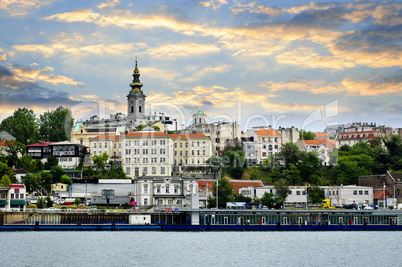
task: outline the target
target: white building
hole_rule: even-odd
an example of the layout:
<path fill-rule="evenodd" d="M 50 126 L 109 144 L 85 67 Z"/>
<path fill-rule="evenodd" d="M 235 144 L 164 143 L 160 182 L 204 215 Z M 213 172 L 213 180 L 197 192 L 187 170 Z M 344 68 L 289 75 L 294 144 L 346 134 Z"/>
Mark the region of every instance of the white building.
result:
<path fill-rule="evenodd" d="M 247 131 L 247 136 L 253 138 L 253 140 L 257 142 L 257 164 L 262 164 L 265 159 L 269 159 L 273 155 L 279 153 L 282 141 L 281 140 L 281 135 L 277 131 L 272 128 L 254 128 Z"/>
<path fill-rule="evenodd" d="M 127 176 L 132 178 L 142 176 L 170 176 L 172 172 L 172 168 L 174 160 L 173 155 L 174 150 L 173 148 L 174 142 L 171 136 L 164 133 L 155 131 L 152 127 L 147 127 L 138 132 L 133 132 L 121 137 L 122 148 L 122 166 Z"/>
<path fill-rule="evenodd" d="M 205 135 L 200 133 L 194 134 L 172 134 L 168 135 L 174 140 L 174 163 L 173 172 L 179 174 L 198 175 L 203 174 L 207 174 L 210 169 L 207 161 L 213 154 L 212 149 L 212 145 L 211 141 L 209 137 Z"/>
<path fill-rule="evenodd" d="M 330 199 L 332 206 L 345 205 L 356 203 L 354 204 L 362 203 L 373 204 L 373 188 L 364 186 L 347 185 L 349 186 L 320 186 L 320 188 L 324 189 L 326 199 Z M 307 199 L 306 192 L 306 186 L 289 186 L 289 193 L 287 198 L 284 205 L 305 205 Z M 245 196 L 253 198 L 261 198 L 265 192 L 276 194 L 276 191 L 273 185 L 269 186 L 259 187 L 245 187 L 240 189 L 239 192 Z"/>
<path fill-rule="evenodd" d="M 154 210 L 169 208 L 184 208 L 186 204 L 186 195 L 198 194 L 198 186 L 195 182 L 195 178 L 190 177 L 170 176 L 162 176 L 158 177 L 150 176 L 143 176 L 134 180 L 135 191 L 134 196 L 137 205 L 143 208 L 154 208 Z"/>
<path fill-rule="evenodd" d="M 336 142 L 335 140 L 323 139 L 320 139 L 316 140 L 298 140 L 295 144 L 299 147 L 300 151 L 311 152 L 311 151 L 315 151 L 322 162 L 322 165 L 327 166 L 329 165 L 329 161 L 330 159 L 329 154 L 334 151 L 335 148 L 336 150 Z"/>
<path fill-rule="evenodd" d="M 352 146 L 358 143 L 367 142 L 376 138 L 384 138 L 386 137 L 385 133 L 384 133 L 380 131 L 363 131 L 359 132 L 343 132 L 339 133 L 336 137 L 336 144 L 337 148 L 339 148 L 344 145 L 347 145 Z"/>
<path fill-rule="evenodd" d="M 207 115 L 203 111 L 199 110 L 193 115 L 193 124 L 187 127 L 184 131 L 186 133 L 200 133 L 205 135 L 209 137 L 212 143 L 213 154 L 216 155 L 226 147 L 230 146 L 232 147 L 236 146 L 240 144 L 241 136 L 241 126 L 234 122 L 219 122 L 207 123 Z"/>
<path fill-rule="evenodd" d="M 0 211 L 25 211 L 26 209 L 26 190 L 25 185 L 21 184 L 12 184 L 8 186 L 10 187 L 0 187 Z"/>

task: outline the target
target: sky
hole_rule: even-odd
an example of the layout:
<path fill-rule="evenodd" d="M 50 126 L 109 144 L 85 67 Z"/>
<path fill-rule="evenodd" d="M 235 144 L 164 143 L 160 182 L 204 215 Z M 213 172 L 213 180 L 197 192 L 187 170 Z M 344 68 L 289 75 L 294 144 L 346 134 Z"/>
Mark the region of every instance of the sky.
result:
<path fill-rule="evenodd" d="M 104 117 L 117 112 L 127 113 L 126 96 L 129 91 L 136 58 L 146 99 L 146 112 L 163 112 L 180 119 L 183 124 L 189 124 L 192 116 L 199 108 L 207 114 L 209 121 L 235 121 L 245 129 L 255 126 L 290 127 L 321 132 L 328 125 L 356 122 L 372 122 L 393 127 L 402 127 L 402 69 L 402 3 L 398 1 L 310 1 L 298 0 L 276 1 L 208 0 L 192 1 L 176 0 L 162 1 L 124 0 L 97 1 L 59 0 L 7 0 L 0 3 L 0 120 L 9 116 L 19 107 L 31 108 L 37 114 L 63 106 L 71 109 L 76 120 L 85 120 L 94 115 Z"/>

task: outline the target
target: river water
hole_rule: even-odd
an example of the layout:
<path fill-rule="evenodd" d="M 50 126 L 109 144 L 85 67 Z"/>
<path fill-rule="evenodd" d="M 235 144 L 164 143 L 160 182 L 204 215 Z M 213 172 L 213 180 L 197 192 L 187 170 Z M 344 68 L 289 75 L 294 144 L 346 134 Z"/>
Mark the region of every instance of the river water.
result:
<path fill-rule="evenodd" d="M 0 266 L 6 266 L 400 266 L 402 261 L 402 232 L 1 232 L 0 236 L 1 252 Z"/>

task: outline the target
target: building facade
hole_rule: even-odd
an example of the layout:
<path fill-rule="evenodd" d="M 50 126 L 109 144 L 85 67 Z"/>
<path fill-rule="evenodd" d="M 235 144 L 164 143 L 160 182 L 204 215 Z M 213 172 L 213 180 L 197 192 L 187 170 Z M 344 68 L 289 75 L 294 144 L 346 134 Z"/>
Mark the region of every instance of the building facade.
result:
<path fill-rule="evenodd" d="M 190 177 L 170 176 L 162 176 L 158 177 L 150 176 L 143 176 L 134 180 L 135 189 L 134 196 L 138 206 L 142 208 L 154 208 L 154 210 L 161 210 L 167 208 L 184 208 L 186 204 L 186 196 L 192 194 L 198 194 L 198 188 L 194 178 Z"/>
<path fill-rule="evenodd" d="M 172 172 L 172 168 L 174 160 L 173 157 L 173 147 L 174 143 L 172 137 L 164 133 L 158 132 L 151 127 L 145 127 L 142 131 L 130 133 L 121 137 L 122 151 L 122 166 L 127 176 L 132 178 L 142 176 L 170 176 Z"/>
<path fill-rule="evenodd" d="M 212 143 L 209 137 L 205 135 L 200 133 L 194 134 L 170 134 L 174 142 L 174 160 L 173 173 L 180 174 L 195 175 L 199 177 L 209 172 L 210 168 L 206 161 L 213 155 L 212 148 Z"/>
<path fill-rule="evenodd" d="M 386 137 L 385 133 L 384 133 L 380 131 L 363 131 L 359 132 L 343 132 L 339 133 L 336 137 L 336 144 L 337 148 L 340 148 L 341 146 L 346 145 L 352 146 L 358 143 L 367 142 L 376 138 L 384 138 Z"/>
<path fill-rule="evenodd" d="M 257 142 L 257 164 L 262 164 L 264 160 L 269 159 L 273 155 L 279 153 L 282 141 L 281 140 L 281 135 L 277 131 L 272 128 L 253 128 L 247 131 L 247 136 L 252 137 L 255 142 Z"/>

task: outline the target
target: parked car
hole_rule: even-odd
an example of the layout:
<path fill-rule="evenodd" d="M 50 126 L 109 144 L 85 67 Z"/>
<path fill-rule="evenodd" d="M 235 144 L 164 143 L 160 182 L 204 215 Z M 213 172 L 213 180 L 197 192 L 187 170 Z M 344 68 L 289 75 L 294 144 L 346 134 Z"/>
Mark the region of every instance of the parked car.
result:
<path fill-rule="evenodd" d="M 61 210 L 63 212 L 67 212 L 67 207 L 62 207 Z"/>
<path fill-rule="evenodd" d="M 357 205 L 354 203 L 351 204 L 347 205 L 344 207 L 347 209 L 357 209 Z"/>
<path fill-rule="evenodd" d="M 56 212 L 61 211 L 57 208 L 53 207 L 50 207 L 43 209 L 43 211 L 48 212 Z"/>

